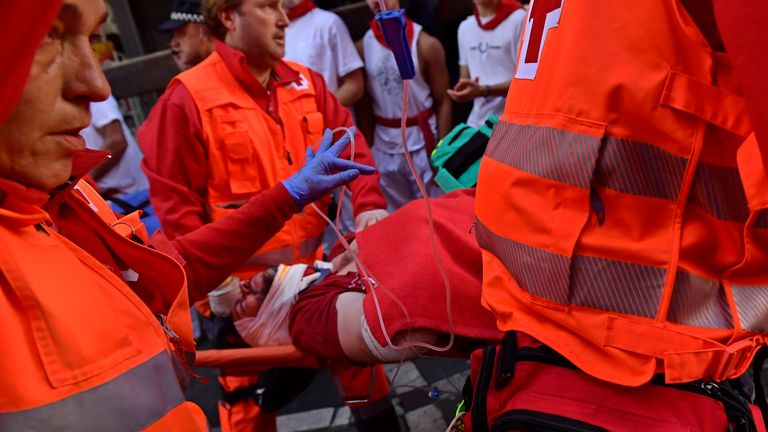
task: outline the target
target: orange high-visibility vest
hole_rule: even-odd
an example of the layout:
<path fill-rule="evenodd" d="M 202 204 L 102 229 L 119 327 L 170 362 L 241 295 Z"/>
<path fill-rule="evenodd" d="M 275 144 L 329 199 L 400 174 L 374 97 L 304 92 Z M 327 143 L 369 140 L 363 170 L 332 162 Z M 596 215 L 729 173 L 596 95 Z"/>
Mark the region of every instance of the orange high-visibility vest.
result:
<path fill-rule="evenodd" d="M 768 329 L 768 219 L 752 198 L 757 186 L 742 183 L 740 177 L 761 178 L 745 155 L 757 150 L 738 85 L 727 55 L 714 53 L 680 2 L 614 2 L 595 0 L 535 0 L 530 7 L 516 71 L 504 113 L 481 163 L 477 194 L 477 234 L 484 260 L 483 303 L 495 313 L 500 329 L 524 331 L 552 347 L 589 374 L 616 383 L 639 386 L 661 371 L 669 382 L 733 378 L 744 372 Z"/>
<path fill-rule="evenodd" d="M 317 107 L 314 88 L 307 67 L 294 63 L 287 63 L 302 76 L 300 82 L 276 86 L 279 114 L 282 125 L 277 123 L 253 100 L 236 80 L 218 53 L 214 52 L 205 61 L 175 78 L 183 83 L 190 92 L 200 113 L 204 138 L 207 146 L 208 166 L 208 208 L 213 221 L 243 205 L 252 196 L 275 185 L 295 173 L 304 165 L 306 149 L 311 146 L 316 149 L 324 129 L 323 118 Z M 285 224 L 284 228 L 252 256 L 244 265 L 245 269 L 255 272 L 276 264 L 303 262 L 311 264 L 318 258 L 325 221 L 312 209 L 307 207 L 302 214 L 296 215 Z M 319 208 L 325 212 L 328 205 L 326 200 Z"/>
<path fill-rule="evenodd" d="M 124 226 L 128 237 L 140 234 L 141 227 L 128 220 L 117 220 L 107 205 L 87 183 L 80 181 L 75 191 L 67 191 L 62 217 L 72 218 L 89 227 L 94 236 L 114 253 L 120 268 L 110 270 L 51 226 L 48 215 L 39 207 L 48 197 L 41 191 L 39 201 L 10 194 L 4 196 L 0 214 L 0 283 L 3 291 L 0 301 L 3 341 L 8 347 L 0 358 L 0 424 L 4 430 L 207 430 L 207 421 L 198 406 L 185 401 L 182 388 L 187 378 L 182 364 L 190 362 L 183 355 L 194 352 L 185 277 L 182 268 L 171 258 L 131 240 L 111 227 Z"/>

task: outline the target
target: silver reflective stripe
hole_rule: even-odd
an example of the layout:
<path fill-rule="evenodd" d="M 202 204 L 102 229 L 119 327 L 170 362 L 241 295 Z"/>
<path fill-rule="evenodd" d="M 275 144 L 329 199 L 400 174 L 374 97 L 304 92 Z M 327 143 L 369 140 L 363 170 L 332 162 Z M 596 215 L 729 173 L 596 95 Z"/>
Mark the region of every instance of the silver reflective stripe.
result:
<path fill-rule="evenodd" d="M 595 176 L 595 182 L 606 187 L 623 193 L 669 200 L 677 200 L 682 183 L 688 159 L 673 154 L 650 144 L 641 141 L 605 136 L 600 159 L 597 165 Z"/>
<path fill-rule="evenodd" d="M 321 246 L 322 242 L 322 236 L 310 238 L 303 241 L 300 246 L 300 252 L 302 257 L 305 257 L 315 252 Z"/>
<path fill-rule="evenodd" d="M 596 184 L 622 193 L 674 201 L 678 199 L 688 160 L 649 143 L 610 136 L 598 137 L 544 126 L 522 125 L 501 121 L 495 129 L 486 153 L 487 157 L 530 174 L 583 189 L 587 189 Z M 698 164 L 689 200 L 694 205 L 720 220 L 745 223 L 750 213 L 737 168 L 702 162 Z M 758 220 L 755 226 L 759 228 L 768 228 L 768 217 Z"/>
<path fill-rule="evenodd" d="M 570 262 L 569 257 L 556 254 L 507 239 L 494 233 L 478 220 L 476 228 L 478 242 L 481 247 L 493 253 L 503 264 L 521 288 L 536 296 L 563 304 L 569 304 L 569 284 Z"/>
<path fill-rule="evenodd" d="M 571 279 L 571 304 L 590 307 L 596 309 L 622 313 L 649 318 L 656 317 L 660 305 L 666 272 L 664 268 L 604 258 L 581 255 L 573 256 Z"/>
<path fill-rule="evenodd" d="M 478 221 L 477 226 L 478 243 L 498 257 L 521 288 L 538 297 L 562 304 L 569 304 L 651 318 L 657 314 L 662 294 L 666 272 L 664 268 L 583 255 L 576 255 L 571 258 L 542 249 L 513 241 L 497 235 Z"/>
<path fill-rule="evenodd" d="M 743 189 L 739 173 L 736 168 L 727 167 L 704 163 L 700 163 L 697 169 L 689 201 L 703 209 L 711 215 L 721 220 L 745 223 L 749 215 L 747 199 Z"/>
<path fill-rule="evenodd" d="M 149 360 L 129 370 L 106 383 L 43 406 L 31 409 L 0 414 L 0 430 L 7 431 L 116 431 L 135 431 L 143 429 L 157 421 L 175 407 L 184 402 L 184 397 L 179 385 L 168 353 L 164 351 Z"/>
<path fill-rule="evenodd" d="M 300 257 L 294 256 L 294 246 L 286 246 L 268 252 L 253 254 L 242 266 L 276 266 L 282 264 L 289 264 L 294 263 L 297 259 L 305 257 L 315 252 L 322 243 L 322 237 L 316 237 L 302 241 L 299 247 Z"/>
<path fill-rule="evenodd" d="M 731 284 L 731 289 L 738 313 L 742 328 L 756 332 L 768 332 L 768 301 L 768 286 L 764 285 L 756 285 L 752 286 L 744 285 L 735 285 Z"/>
<path fill-rule="evenodd" d="M 540 127 L 529 125 L 518 125 L 506 122 L 500 122 L 494 131 L 485 155 L 497 161 L 537 176 L 586 189 L 590 186 L 600 146 L 601 137 L 595 137 L 548 127 Z"/>
<path fill-rule="evenodd" d="M 733 328 L 733 320 L 729 305 L 722 284 L 718 281 L 678 269 L 676 276 L 674 288 L 667 317 L 667 321 L 703 328 L 710 328 L 729 329 Z"/>
<path fill-rule="evenodd" d="M 280 248 L 268 252 L 253 254 L 242 266 L 275 266 L 284 263 L 292 263 L 294 260 L 293 246 L 288 246 Z"/>
<path fill-rule="evenodd" d="M 477 220 L 477 236 L 479 245 L 496 256 L 521 288 L 531 294 L 557 303 L 583 306 L 595 309 L 653 318 L 657 316 L 667 273 L 666 268 L 585 255 L 575 255 L 571 258 L 505 238 L 494 233 Z M 733 321 L 722 285 L 717 281 L 680 270 L 677 274 L 667 320 L 671 322 L 706 328 L 732 328 Z M 743 323 L 765 325 L 765 314 L 760 315 L 760 311 L 768 310 L 768 287 L 748 287 L 738 293 L 734 286 L 734 295 L 738 306 L 740 299 L 743 306 L 739 310 Z"/>

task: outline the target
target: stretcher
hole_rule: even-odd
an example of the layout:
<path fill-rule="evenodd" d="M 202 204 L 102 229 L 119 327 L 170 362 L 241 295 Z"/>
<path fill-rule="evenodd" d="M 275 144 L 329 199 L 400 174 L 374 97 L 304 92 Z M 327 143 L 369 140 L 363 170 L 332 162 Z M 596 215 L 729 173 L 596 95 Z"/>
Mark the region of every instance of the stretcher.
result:
<path fill-rule="evenodd" d="M 250 376 L 273 368 L 284 367 L 298 367 L 319 368 L 320 366 L 317 360 L 303 353 L 291 344 L 281 346 L 204 350 L 196 352 L 196 366 L 201 367 L 219 368 L 223 375 L 234 376 Z"/>

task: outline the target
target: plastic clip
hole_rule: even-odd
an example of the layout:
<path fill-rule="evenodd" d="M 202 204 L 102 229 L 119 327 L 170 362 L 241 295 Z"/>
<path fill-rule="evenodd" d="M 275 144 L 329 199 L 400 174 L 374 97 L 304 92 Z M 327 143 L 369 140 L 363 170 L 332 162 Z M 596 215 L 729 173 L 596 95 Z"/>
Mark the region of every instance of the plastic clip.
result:
<path fill-rule="evenodd" d="M 406 33 L 406 18 L 404 9 L 397 9 L 378 13 L 375 18 L 382 32 L 383 37 L 386 43 L 394 55 L 399 71 L 400 75 L 403 80 L 409 80 L 415 78 L 415 67 Z"/>

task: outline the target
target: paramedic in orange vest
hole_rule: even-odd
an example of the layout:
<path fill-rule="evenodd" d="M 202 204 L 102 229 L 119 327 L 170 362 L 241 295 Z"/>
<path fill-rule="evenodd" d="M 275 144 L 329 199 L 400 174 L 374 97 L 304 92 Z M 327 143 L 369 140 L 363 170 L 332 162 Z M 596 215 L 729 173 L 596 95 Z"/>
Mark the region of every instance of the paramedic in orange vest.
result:
<path fill-rule="evenodd" d="M 524 332 L 552 348 L 589 375 L 616 384 L 639 387 L 661 372 L 668 384 L 703 380 L 721 381 L 739 377 L 747 370 L 756 351 L 765 345 L 768 326 L 768 239 L 766 157 L 765 56 L 759 53 L 766 41 L 764 27 L 768 12 L 764 3 L 730 2 L 714 2 L 687 1 L 617 3 L 595 0 L 534 0 L 531 4 L 504 115 L 495 129 L 481 165 L 476 199 L 477 235 L 483 257 L 483 303 L 494 312 L 500 329 Z"/>
<path fill-rule="evenodd" d="M 103 0 L 33 0 L 9 3 L 0 18 L 5 40 L 0 57 L 0 302 L 3 342 L 8 347 L 0 358 L 2 389 L 0 400 L 0 424 L 3 430 L 165 430 L 204 431 L 209 428 L 201 409 L 183 398 L 195 356 L 188 302 L 205 295 L 204 287 L 219 283 L 247 256 L 267 241 L 264 231 L 276 232 L 300 208 L 282 184 L 255 198 L 234 216 L 230 224 L 214 224 L 171 242 L 158 237 L 149 242 L 137 212 L 118 219 L 82 176 L 108 156 L 108 152 L 87 150 L 79 132 L 90 123 L 89 103 L 105 99 L 111 91 L 89 43 L 107 17 Z M 349 163 L 330 156 L 342 151 L 343 143 L 323 151 L 294 178 L 328 177 L 331 171 Z M 357 170 L 344 170 L 336 180 L 302 197 L 306 201 L 356 177 Z M 231 255 L 210 257 L 198 251 L 216 254 L 225 248 Z M 242 236 L 228 237 L 234 230 Z M 221 238 L 231 239 L 222 247 Z"/>
<path fill-rule="evenodd" d="M 306 149 L 317 145 L 325 128 L 352 127 L 350 113 L 339 104 L 319 74 L 297 63 L 282 61 L 288 20 L 280 1 L 262 0 L 211 0 L 203 3 L 203 13 L 211 33 L 216 39 L 214 52 L 203 62 L 175 77 L 137 134 L 145 155 L 144 168 L 150 181 L 150 196 L 166 235 L 171 239 L 223 218 L 256 194 L 275 185 L 295 172 L 303 164 Z M 236 275 L 245 280 L 270 266 L 299 262 L 312 263 L 321 256 L 320 244 L 326 224 L 312 208 L 306 208 L 303 213 L 290 220 L 281 231 L 244 263 Z M 373 175 L 352 183 L 350 187 L 358 226 L 365 227 L 385 216 L 386 203 L 378 185 L 379 175 Z M 256 415 L 259 410 L 252 397 L 235 404 L 219 404 L 223 428 L 274 428 L 274 416 Z M 373 159 L 362 135 L 357 134 L 354 144 L 354 161 L 372 164 Z M 230 394 L 244 385 L 253 385 L 257 380 L 228 377 L 220 379 L 224 392 Z M 327 202 L 318 203 L 321 210 L 327 211 Z M 364 369 L 366 383 L 371 373 Z"/>

